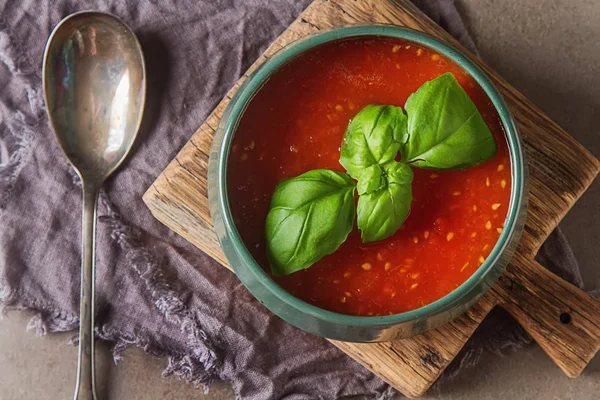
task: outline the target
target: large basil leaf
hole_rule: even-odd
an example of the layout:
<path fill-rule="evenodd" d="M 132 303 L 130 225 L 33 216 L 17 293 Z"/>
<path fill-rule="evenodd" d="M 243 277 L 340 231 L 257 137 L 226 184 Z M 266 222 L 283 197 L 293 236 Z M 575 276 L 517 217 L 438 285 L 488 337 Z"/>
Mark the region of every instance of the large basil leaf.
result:
<path fill-rule="evenodd" d="M 409 166 L 403 163 L 392 162 L 382 165 L 387 183 L 383 188 L 359 196 L 357 210 L 357 221 L 358 227 L 361 231 L 361 238 L 364 243 L 382 240 L 392 236 L 409 215 L 412 198 L 412 187 L 413 173 Z"/>
<path fill-rule="evenodd" d="M 446 73 L 431 81 L 427 82 L 408 98 L 405 107 L 408 117 L 408 140 L 404 147 L 402 154 L 403 161 L 422 168 L 441 169 L 462 169 L 480 164 L 491 158 L 496 152 L 496 146 L 492 134 L 472 101 L 451 73 Z"/>
<path fill-rule="evenodd" d="M 358 179 L 365 169 L 375 164 L 384 164 L 390 161 L 394 160 L 402 144 L 406 139 L 406 130 L 407 118 L 400 107 L 376 105 L 369 105 L 357 114 L 348 127 L 341 147 L 340 162 L 351 177 Z"/>
<path fill-rule="evenodd" d="M 278 184 L 272 197 L 266 221 L 266 236 L 267 254 L 273 275 L 287 275 L 310 266 L 326 255 L 335 251 L 346 239 L 352 228 L 355 215 L 354 191 L 355 185 L 348 175 L 324 169 L 308 171 L 297 177 L 284 180 Z"/>

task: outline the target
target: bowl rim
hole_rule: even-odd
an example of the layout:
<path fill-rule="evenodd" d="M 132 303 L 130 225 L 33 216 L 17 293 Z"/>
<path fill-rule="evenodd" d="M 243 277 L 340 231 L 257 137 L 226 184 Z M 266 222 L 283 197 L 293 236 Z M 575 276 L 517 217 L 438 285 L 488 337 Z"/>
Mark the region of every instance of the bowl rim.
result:
<path fill-rule="evenodd" d="M 450 45 L 422 32 L 403 27 L 388 25 L 367 25 L 344 27 L 302 37 L 290 43 L 265 60 L 245 81 L 232 98 L 223 116 L 226 120 L 223 130 L 223 137 L 218 149 L 216 176 L 218 210 L 221 214 L 225 230 L 235 251 L 246 266 L 248 271 L 274 296 L 295 309 L 317 318 L 338 324 L 362 327 L 370 327 L 401 324 L 443 312 L 466 296 L 483 282 L 492 271 L 509 244 L 519 224 L 519 216 L 525 197 L 525 164 L 522 144 L 513 118 L 503 98 L 485 72 L 465 55 Z M 420 308 L 396 314 L 384 316 L 359 316 L 337 313 L 310 304 L 294 296 L 274 281 L 253 258 L 244 243 L 234 223 L 229 205 L 227 185 L 227 168 L 231 142 L 242 116 L 253 97 L 279 68 L 297 56 L 313 48 L 333 41 L 366 36 L 390 37 L 414 42 L 434 50 L 447 57 L 469 73 L 484 90 L 499 114 L 509 148 L 511 167 L 511 198 L 503 230 L 491 252 L 482 265 L 464 282 L 451 292 L 439 299 Z M 232 265 L 235 271 L 240 266 Z M 223 126 L 223 119 L 218 125 Z"/>

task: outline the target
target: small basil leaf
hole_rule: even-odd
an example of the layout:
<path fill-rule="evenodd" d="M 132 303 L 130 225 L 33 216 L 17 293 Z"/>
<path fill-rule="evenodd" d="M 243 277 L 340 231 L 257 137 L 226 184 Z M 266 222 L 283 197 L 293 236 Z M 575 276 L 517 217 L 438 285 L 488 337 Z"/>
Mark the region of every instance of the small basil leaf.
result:
<path fill-rule="evenodd" d="M 413 173 L 409 166 L 403 163 L 391 162 L 383 166 L 387 184 L 381 189 L 359 196 L 357 210 L 357 223 L 361 233 L 362 242 L 366 243 L 385 239 L 393 235 L 409 215 L 412 198 L 412 187 Z"/>
<path fill-rule="evenodd" d="M 358 194 L 361 195 L 375 191 L 380 189 L 387 185 L 387 182 L 382 167 L 378 164 L 373 164 L 362 172 L 358 180 L 357 187 Z"/>
<path fill-rule="evenodd" d="M 310 266 L 326 255 L 334 252 L 346 239 L 352 228 L 355 215 L 354 191 L 355 185 L 348 175 L 324 169 L 308 171 L 300 176 L 282 181 L 277 186 L 272 197 L 266 221 L 266 240 L 267 254 L 273 275 L 287 275 Z"/>
<path fill-rule="evenodd" d="M 400 107 L 375 105 L 369 105 L 359 112 L 350 123 L 347 130 L 341 147 L 340 162 L 351 177 L 358 179 L 364 170 L 374 164 L 383 164 L 394 160 L 401 146 L 406 140 L 406 132 L 407 118 Z"/>
<path fill-rule="evenodd" d="M 408 162 L 417 167 L 435 169 L 461 169 L 478 165 L 486 161 L 495 155 L 496 147 L 494 139 L 488 127 L 472 101 L 451 73 L 446 73 L 431 81 L 427 82 L 408 98 L 405 107 L 408 117 L 408 140 L 403 149 L 403 161 Z"/>

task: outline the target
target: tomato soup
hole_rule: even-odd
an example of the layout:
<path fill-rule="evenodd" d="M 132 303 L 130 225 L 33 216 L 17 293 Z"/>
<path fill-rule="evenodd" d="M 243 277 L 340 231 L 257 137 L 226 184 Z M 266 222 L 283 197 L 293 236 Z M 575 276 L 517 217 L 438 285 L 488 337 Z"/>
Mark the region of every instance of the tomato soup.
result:
<path fill-rule="evenodd" d="M 299 56 L 278 70 L 251 100 L 236 131 L 228 161 L 228 194 L 233 218 L 244 243 L 258 263 L 268 272 L 269 266 L 266 255 L 264 226 L 271 196 L 277 184 L 283 179 L 296 176 L 313 169 L 324 168 L 345 172 L 339 163 L 341 142 L 349 122 L 362 108 L 370 104 L 404 105 L 408 97 L 424 83 L 451 71 L 478 108 L 496 140 L 497 155 L 483 165 L 461 171 L 437 171 L 414 168 L 413 197 L 410 214 L 403 225 L 391 238 L 363 245 L 356 225 L 346 241 L 332 254 L 325 257 L 308 269 L 274 279 L 289 292 L 310 304 L 339 313 L 365 316 L 394 314 L 418 308 L 439 299 L 454 290 L 472 275 L 489 255 L 503 228 L 510 200 L 511 172 L 508 148 L 499 116 L 483 89 L 458 65 L 427 48 L 403 40 L 379 37 L 362 37 L 324 44 Z"/>

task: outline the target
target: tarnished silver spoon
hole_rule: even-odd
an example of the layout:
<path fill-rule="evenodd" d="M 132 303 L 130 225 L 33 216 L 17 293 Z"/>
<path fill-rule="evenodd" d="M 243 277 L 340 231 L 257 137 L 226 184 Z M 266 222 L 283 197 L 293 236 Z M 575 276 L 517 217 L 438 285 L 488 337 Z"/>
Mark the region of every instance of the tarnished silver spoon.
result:
<path fill-rule="evenodd" d="M 53 31 L 46 46 L 43 64 L 43 84 L 47 113 L 59 144 L 82 181 L 83 197 L 81 285 L 79 342 L 77 376 L 74 399 L 97 399 L 94 372 L 94 309 L 95 287 L 95 244 L 96 212 L 99 189 L 105 180 L 122 162 L 130 150 L 139 129 L 145 101 L 146 75 L 142 51 L 136 36 L 120 19 L 109 14 L 98 12 L 86 11 L 73 14 L 62 20 Z"/>

